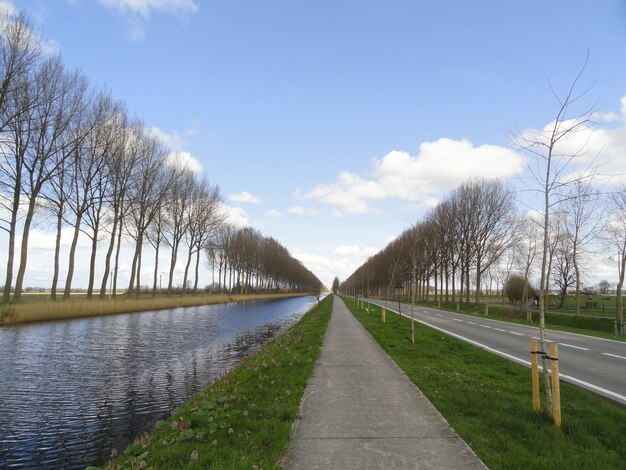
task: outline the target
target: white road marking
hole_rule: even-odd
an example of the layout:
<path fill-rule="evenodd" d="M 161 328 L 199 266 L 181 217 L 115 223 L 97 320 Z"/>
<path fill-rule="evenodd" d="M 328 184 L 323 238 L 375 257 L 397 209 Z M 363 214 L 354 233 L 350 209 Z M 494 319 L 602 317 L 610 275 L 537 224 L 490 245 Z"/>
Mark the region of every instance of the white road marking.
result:
<path fill-rule="evenodd" d="M 534 339 L 540 341 L 540 338 L 538 337 L 534 337 L 533 335 L 532 339 Z M 555 342 L 554 341 L 546 339 L 545 341 L 549 343 Z"/>
<path fill-rule="evenodd" d="M 607 353 L 602 353 L 603 355 L 617 358 L 626 360 L 626 357 L 613 354 Z"/>
<path fill-rule="evenodd" d="M 581 350 L 588 351 L 590 350 L 587 348 L 582 347 L 568 344 L 566 343 L 557 343 L 560 344 L 562 346 L 564 346 Z"/>
<path fill-rule="evenodd" d="M 475 322 L 467 321 L 468 324 L 477 325 Z"/>
<path fill-rule="evenodd" d="M 478 325 L 481 327 L 489 329 L 492 329 L 492 327 L 485 325 Z"/>
<path fill-rule="evenodd" d="M 460 319 L 454 318 L 451 319 L 458 322 L 463 322 L 465 321 Z"/>
<path fill-rule="evenodd" d="M 511 331 L 507 331 L 511 334 L 519 336 L 525 336 L 522 334 L 517 332 Z"/>
<path fill-rule="evenodd" d="M 492 328 L 497 331 L 503 332 L 507 331 L 506 330 L 498 328 L 494 328 L 496 327 Z"/>
<path fill-rule="evenodd" d="M 439 317 L 443 317 L 443 315 L 439 314 L 435 314 L 435 316 Z"/>

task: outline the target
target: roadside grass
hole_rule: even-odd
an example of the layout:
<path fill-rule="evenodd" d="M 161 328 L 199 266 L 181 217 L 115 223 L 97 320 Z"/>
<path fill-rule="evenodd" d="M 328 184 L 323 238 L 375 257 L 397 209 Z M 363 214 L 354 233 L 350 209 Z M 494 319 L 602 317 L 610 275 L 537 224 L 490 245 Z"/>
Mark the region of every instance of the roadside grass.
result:
<path fill-rule="evenodd" d="M 254 466 L 265 469 L 279 468 L 287 450 L 292 425 L 297 416 L 302 396 L 317 359 L 332 309 L 333 297 L 329 295 L 285 333 L 270 341 L 260 350 L 246 359 L 228 375 L 196 394 L 167 420 L 157 422 L 153 431 L 137 437 L 122 455 L 103 468 L 109 469 L 250 469 Z"/>
<path fill-rule="evenodd" d="M 249 295 L 191 295 L 148 298 L 100 300 L 101 299 L 88 300 L 84 299 L 63 301 L 37 300 L 20 303 L 0 305 L 0 325 L 4 325 L 64 319 L 133 312 L 157 310 L 201 305 L 243 301 L 279 299 L 300 296 L 305 294 L 251 294 Z"/>
<path fill-rule="evenodd" d="M 534 468 L 575 469 L 626 469 L 626 447 L 623 442 L 626 431 L 626 407 L 567 383 L 561 383 L 562 429 L 555 428 L 546 412 L 536 413 L 532 410 L 530 369 L 489 353 L 415 322 L 415 344 L 411 344 L 409 337 L 410 320 L 388 311 L 385 324 L 380 321 L 380 307 L 371 305 L 369 315 L 349 298 L 344 299 L 349 308 L 381 346 L 420 389 L 458 433 L 491 469 Z"/>
<path fill-rule="evenodd" d="M 614 335 L 614 320 L 610 318 L 601 318 L 552 314 L 546 312 L 546 327 L 550 329 L 588 335 L 620 341 L 626 341 L 626 337 Z M 526 311 L 522 311 L 509 307 L 503 307 L 490 304 L 488 317 L 485 313 L 484 304 L 459 303 L 459 313 L 479 317 L 486 318 L 539 327 L 539 316 L 538 312 L 533 312 L 531 324 L 526 321 Z M 432 301 L 415 302 L 419 305 L 457 313 L 456 302 L 443 302 L 439 303 Z"/>

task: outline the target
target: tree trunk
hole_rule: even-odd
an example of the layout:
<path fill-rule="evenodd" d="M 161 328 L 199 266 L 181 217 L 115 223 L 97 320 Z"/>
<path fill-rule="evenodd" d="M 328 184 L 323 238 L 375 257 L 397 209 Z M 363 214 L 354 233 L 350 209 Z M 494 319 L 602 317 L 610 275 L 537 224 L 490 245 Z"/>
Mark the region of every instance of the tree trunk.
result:
<path fill-rule="evenodd" d="M 469 262 L 465 265 L 466 270 L 465 274 L 466 290 L 465 288 L 466 294 L 465 292 L 466 298 L 466 303 L 470 303 L 470 267 Z"/>
<path fill-rule="evenodd" d="M 479 305 L 481 298 L 481 283 L 482 279 L 481 266 L 480 260 L 477 260 L 476 271 L 476 282 L 475 303 Z"/>
<path fill-rule="evenodd" d="M 109 242 L 109 245 L 105 257 L 104 272 L 101 284 L 100 293 L 99 295 L 100 299 L 104 299 L 106 296 L 106 290 L 109 276 L 110 272 L 110 264 L 114 246 L 115 244 L 115 237 L 117 229 L 118 217 L 118 208 L 115 206 L 113 220 L 113 225 Z"/>
<path fill-rule="evenodd" d="M 52 282 L 51 287 L 51 297 L 52 301 L 57 300 L 57 288 L 59 273 L 59 265 L 61 237 L 62 225 L 62 221 L 63 209 L 61 205 L 57 214 L 57 227 L 55 244 L 54 261 L 54 270 Z"/>
<path fill-rule="evenodd" d="M 13 297 L 13 301 L 19 301 L 21 297 L 23 281 L 25 274 L 28 252 L 28 241 L 30 229 L 34 213 L 35 203 L 35 196 L 31 195 L 27 214 L 25 219 L 22 238 L 20 264 L 17 275 Z"/>
<path fill-rule="evenodd" d="M 540 300 L 539 304 L 540 318 L 539 332 L 540 342 L 540 346 L 542 353 L 541 358 L 543 370 L 544 390 L 547 410 L 550 415 L 552 414 L 552 393 L 550 376 L 548 369 L 547 351 L 545 337 L 545 293 L 547 289 L 546 282 L 546 272 L 548 252 L 549 228 L 549 193 L 546 191 L 544 199 L 544 222 L 543 226 L 544 230 L 542 257 L 542 263 L 540 283 Z M 551 159 L 548 157 L 545 188 L 549 188 L 549 180 Z"/>
<path fill-rule="evenodd" d="M 201 251 L 199 247 L 197 248 L 196 254 L 195 275 L 194 290 L 193 288 L 194 294 L 197 293 L 198 286 L 199 280 L 199 269 L 200 255 Z"/>
<path fill-rule="evenodd" d="M 121 218 L 118 229 L 116 253 L 115 259 L 115 263 L 113 275 L 113 285 L 112 290 L 113 290 L 112 294 L 113 298 L 116 298 L 119 261 L 119 258 L 121 246 L 122 229 L 123 230 Z"/>
<path fill-rule="evenodd" d="M 183 292 L 184 294 L 187 289 L 187 284 L 189 268 L 191 264 L 192 254 L 192 250 L 193 249 L 189 248 L 187 259 L 184 272 L 183 288 Z"/>
<path fill-rule="evenodd" d="M 576 251 L 574 251 L 573 261 L 575 273 L 576 281 L 576 298 L 575 315 L 578 316 L 580 312 L 580 272 L 577 259 Z"/>
<path fill-rule="evenodd" d="M 63 298 L 65 300 L 70 297 L 71 286 L 73 277 L 75 260 L 75 253 L 80 230 L 81 214 L 77 215 L 77 216 L 74 228 L 74 232 L 70 250 L 69 255 L 68 273 L 67 274 Z"/>
<path fill-rule="evenodd" d="M 91 300 L 93 295 L 93 291 L 95 275 L 96 259 L 98 240 L 99 222 L 94 223 L 94 228 L 92 242 L 92 247 L 90 261 L 90 266 L 89 279 L 87 291 L 87 299 Z"/>
<path fill-rule="evenodd" d="M 619 281 L 617 285 L 616 296 L 616 319 L 618 326 L 618 332 L 624 333 L 624 314 L 623 295 L 622 293 L 625 275 L 626 265 L 626 246 L 624 251 L 621 255 L 621 265 L 619 275 Z"/>
<path fill-rule="evenodd" d="M 154 276 L 153 281 L 152 298 L 156 297 L 157 285 L 157 281 L 159 262 L 160 237 L 158 234 L 157 237 L 155 248 L 155 259 Z"/>
<path fill-rule="evenodd" d="M 136 282 L 136 294 L 138 298 L 140 297 L 141 293 L 141 285 L 140 280 L 141 270 L 142 260 L 143 246 L 141 246 L 139 252 L 137 263 Z"/>
<path fill-rule="evenodd" d="M 172 291 L 173 281 L 173 275 L 177 259 L 177 250 L 178 246 L 177 243 L 173 243 L 172 251 L 171 253 L 170 264 L 168 284 L 168 295 L 171 295 Z"/>
<path fill-rule="evenodd" d="M 14 263 L 15 242 L 17 222 L 17 214 L 20 202 L 20 186 L 18 182 L 21 180 L 21 171 L 19 165 L 18 165 L 16 177 L 16 182 L 13 197 L 11 216 L 8 230 L 9 236 L 7 259 L 6 277 L 3 295 L 3 302 L 7 303 L 10 301 Z"/>
<path fill-rule="evenodd" d="M 129 298 L 132 296 L 134 288 L 136 271 L 137 269 L 138 260 L 143 240 L 142 234 L 138 234 L 135 249 L 135 253 L 134 253 L 131 267 L 129 285 L 127 294 Z"/>

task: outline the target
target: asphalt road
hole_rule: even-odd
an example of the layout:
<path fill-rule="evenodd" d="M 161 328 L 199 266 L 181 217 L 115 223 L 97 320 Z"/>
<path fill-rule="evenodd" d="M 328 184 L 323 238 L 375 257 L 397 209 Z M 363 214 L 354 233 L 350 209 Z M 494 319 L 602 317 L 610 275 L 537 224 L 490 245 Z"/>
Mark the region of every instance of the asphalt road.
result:
<path fill-rule="evenodd" d="M 578 334 L 551 330 L 546 330 L 546 339 L 548 343 L 557 342 L 559 349 L 560 378 L 626 405 L 626 342 L 616 341 Z M 530 366 L 530 341 L 539 337 L 538 327 L 528 326 L 459 314 L 420 306 L 415 306 L 414 311 L 414 319 L 420 323 L 446 333 L 490 352 L 504 357 L 526 366 Z M 411 306 L 403 303 L 401 308 L 403 316 L 411 317 Z M 398 312 L 398 302 L 388 303 L 388 310 Z M 385 302 L 370 300 L 370 302 L 381 305 Z"/>

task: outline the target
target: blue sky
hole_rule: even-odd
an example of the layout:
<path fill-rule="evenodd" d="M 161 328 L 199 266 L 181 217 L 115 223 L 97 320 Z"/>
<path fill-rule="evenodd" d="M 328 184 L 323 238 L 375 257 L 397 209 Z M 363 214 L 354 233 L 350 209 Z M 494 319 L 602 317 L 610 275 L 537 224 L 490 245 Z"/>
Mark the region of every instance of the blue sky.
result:
<path fill-rule="evenodd" d="M 237 221 L 251 225 L 279 240 L 329 286 L 335 274 L 342 278 L 416 220 L 443 195 L 468 177 L 483 175 L 515 179 L 524 172 L 522 161 L 511 145 L 507 130 L 544 127 L 558 110 L 546 79 L 562 92 L 579 71 L 589 50 L 589 63 L 583 77 L 584 85 L 597 81 L 588 98 L 598 100 L 597 112 L 610 115 L 612 171 L 626 168 L 626 157 L 620 153 L 626 132 L 621 98 L 626 95 L 626 5 L 618 0 L 492 1 L 309 1 L 93 0 L 4 0 L 0 4 L 25 11 L 52 49 L 60 52 L 69 68 L 80 68 L 95 85 L 106 87 L 178 151 L 188 153 L 212 182 L 218 184 Z M 45 268 L 33 266 L 32 285 L 37 271 Z"/>

